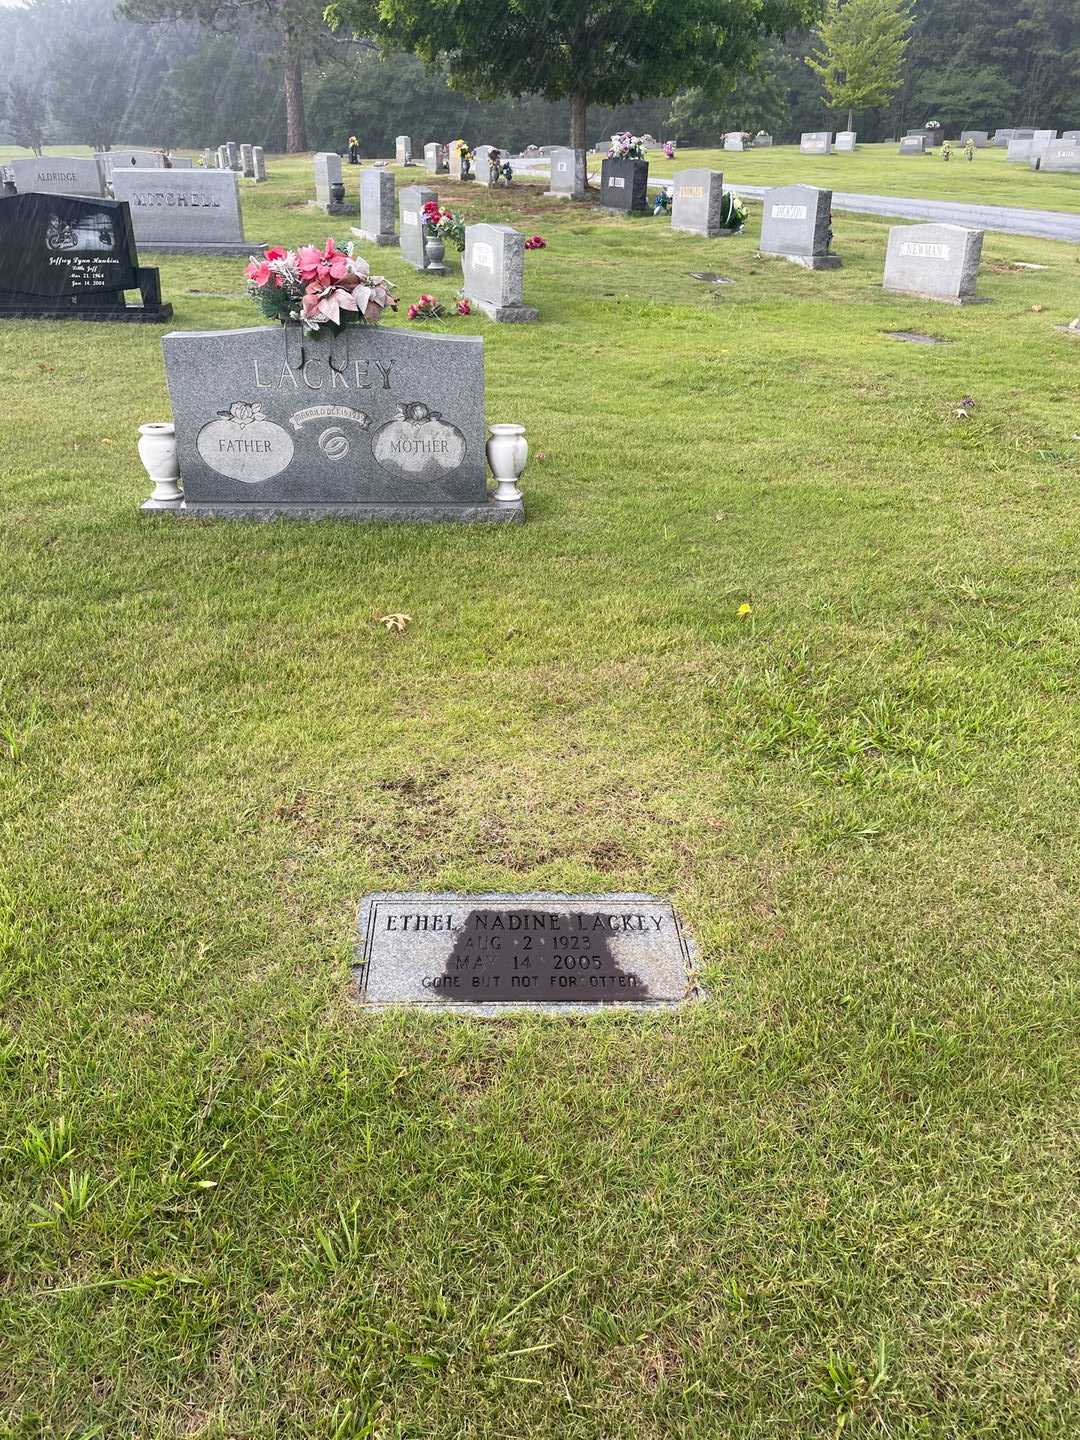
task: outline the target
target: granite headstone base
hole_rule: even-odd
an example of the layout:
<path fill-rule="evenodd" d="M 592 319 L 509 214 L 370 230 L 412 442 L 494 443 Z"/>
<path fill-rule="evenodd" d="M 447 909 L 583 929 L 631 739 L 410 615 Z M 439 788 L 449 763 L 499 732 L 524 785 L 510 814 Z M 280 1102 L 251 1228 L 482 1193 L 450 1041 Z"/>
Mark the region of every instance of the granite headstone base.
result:
<path fill-rule="evenodd" d="M 395 523 L 522 524 L 525 519 L 524 501 L 510 504 L 489 500 L 472 506 L 456 504 L 386 502 L 311 504 L 280 502 L 229 504 L 225 503 L 183 502 L 166 510 L 154 510 L 180 518 L 194 518 L 256 522 L 284 520 L 311 522 L 330 520 L 358 523 L 372 522 Z"/>
<path fill-rule="evenodd" d="M 179 255 L 203 255 L 211 257 L 224 256 L 245 256 L 264 253 L 267 248 L 267 242 L 232 241 L 226 242 L 195 241 L 191 242 L 170 242 L 144 241 L 139 244 L 142 251 Z"/>
<path fill-rule="evenodd" d="M 357 204 L 346 202 L 338 204 L 332 202 L 324 203 L 318 200 L 309 200 L 307 204 L 308 208 L 316 209 L 329 216 L 356 216 L 358 209 Z"/>
<path fill-rule="evenodd" d="M 775 258 L 781 258 L 808 270 L 812 271 L 831 270 L 841 268 L 842 262 L 841 258 L 835 255 L 813 256 L 805 256 L 776 253 Z"/>
<path fill-rule="evenodd" d="M 529 323 L 539 319 L 539 309 L 526 305 L 498 305 L 491 302 L 470 297 L 470 304 L 476 307 L 489 319 L 498 323 Z"/>
<path fill-rule="evenodd" d="M 400 242 L 398 234 L 391 232 L 372 232 L 357 226 L 353 226 L 350 231 L 354 237 L 367 243 L 382 247 L 398 246 Z"/>

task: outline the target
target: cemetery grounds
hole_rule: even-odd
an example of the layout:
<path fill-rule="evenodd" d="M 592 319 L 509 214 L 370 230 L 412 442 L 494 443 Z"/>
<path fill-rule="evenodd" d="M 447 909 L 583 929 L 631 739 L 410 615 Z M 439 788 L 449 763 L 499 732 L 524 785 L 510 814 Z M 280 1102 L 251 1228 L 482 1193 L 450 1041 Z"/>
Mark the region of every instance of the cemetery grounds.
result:
<path fill-rule="evenodd" d="M 988 233 L 979 287 L 992 303 L 957 310 L 880 291 L 888 221 L 834 214 L 839 271 L 814 274 L 755 254 L 759 206 L 742 236 L 712 242 L 541 195 L 541 183 L 481 192 L 429 181 L 470 219 L 503 219 L 549 242 L 527 258 L 526 293 L 540 324 L 445 323 L 486 339 L 488 419 L 525 422 L 532 446 L 524 528 L 178 523 L 137 513 L 148 487 L 134 448 L 138 423 L 168 417 L 160 333 L 258 323 L 237 260 L 154 257 L 175 319 L 166 327 L 21 322 L 0 326 L 0 679 L 0 954 L 3 958 L 0 1435 L 7 1437 L 672 1437 L 1065 1437 L 1076 1432 L 1077 553 L 1080 342 L 1057 329 L 1080 313 L 1077 248 Z M 673 1015 L 525 1016 L 492 1023 L 414 1013 L 358 1014 L 347 994 L 356 901 L 373 889 L 647 891 L 671 896 L 699 944 L 709 999 Z M 292 245 L 348 229 L 309 210 L 311 160 L 270 158 L 267 184 L 243 189 L 247 235 Z M 710 158 L 737 178 L 745 161 L 815 183 L 863 157 L 800 161 L 794 151 Z M 409 303 L 424 289 L 452 301 L 460 270 L 437 282 L 364 245 Z M 992 202 L 1064 208 L 1026 167 L 1008 165 Z M 903 173 L 985 175 L 1004 161 L 983 151 L 975 163 L 896 160 Z"/>

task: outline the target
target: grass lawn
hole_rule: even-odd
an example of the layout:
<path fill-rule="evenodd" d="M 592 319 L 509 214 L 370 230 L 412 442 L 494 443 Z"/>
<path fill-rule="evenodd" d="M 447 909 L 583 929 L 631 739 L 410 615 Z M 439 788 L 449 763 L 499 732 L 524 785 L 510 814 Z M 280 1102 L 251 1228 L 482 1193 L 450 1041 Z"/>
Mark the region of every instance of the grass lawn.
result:
<path fill-rule="evenodd" d="M 745 235 L 710 243 L 522 188 L 494 195 L 441 184 L 469 219 L 508 219 L 550 242 L 526 261 L 536 326 L 452 325 L 486 337 L 489 419 L 525 421 L 532 444 L 524 528 L 181 523 L 136 512 L 148 486 L 134 449 L 136 424 L 168 415 L 158 328 L 22 322 L 0 325 L 0 984 L 0 1246 L 0 1436 L 433 1440 L 814 1440 L 818 1437 L 1067 1437 L 1076 1433 L 1077 686 L 1080 344 L 1055 328 L 1080 313 L 1076 247 L 988 234 L 979 286 L 992 303 L 961 310 L 882 294 L 885 223 L 838 214 L 839 271 L 814 274 L 755 254 L 757 210 Z M 346 995 L 356 900 L 374 888 L 648 890 L 672 896 L 702 950 L 710 1001 L 676 1015 L 507 1018 L 355 1013 Z M 149 256 L 182 329 L 254 324 L 237 261 Z M 346 228 L 308 212 L 310 161 L 276 161 L 268 184 L 244 190 L 248 235 L 293 243 Z M 408 302 L 424 287 L 452 299 L 456 280 L 424 281 L 387 251 L 378 256 Z M 387 609 L 413 617 L 404 636 L 373 622 Z M 893 330 L 930 331 L 944 345 L 900 344 Z M 689 277 L 703 269 L 736 281 L 713 289 Z"/>

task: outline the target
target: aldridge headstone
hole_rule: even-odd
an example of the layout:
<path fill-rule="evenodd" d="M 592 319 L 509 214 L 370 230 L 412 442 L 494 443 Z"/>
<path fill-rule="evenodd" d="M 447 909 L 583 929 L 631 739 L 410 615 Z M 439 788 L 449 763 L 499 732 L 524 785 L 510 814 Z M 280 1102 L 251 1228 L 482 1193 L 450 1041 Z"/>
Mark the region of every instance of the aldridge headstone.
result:
<path fill-rule="evenodd" d="M 169 253 L 189 253 L 246 255 L 265 246 L 244 240 L 237 174 L 227 170 L 135 170 L 114 172 L 113 187 L 117 199 L 129 203 L 137 244 Z"/>
<path fill-rule="evenodd" d="M 333 338 L 305 342 L 298 326 L 170 333 L 162 342 L 185 500 L 175 513 L 233 519 L 317 519 L 500 522 L 523 520 L 522 504 L 500 505 L 487 497 L 483 341 L 475 337 L 435 336 L 392 327 L 352 325 Z"/>
<path fill-rule="evenodd" d="M 538 319 L 538 311 L 523 302 L 524 253 L 524 236 L 510 226 L 484 223 L 465 227 L 465 250 L 463 255 L 464 295 L 491 320 L 502 323 L 528 322 Z"/>
<path fill-rule="evenodd" d="M 696 952 L 670 902 L 645 894 L 570 895 L 563 893 L 428 894 L 383 892 L 366 896 L 359 909 L 355 983 L 357 999 L 367 1007 L 413 1005 L 483 1016 L 504 1013 L 509 1009 L 556 1005 L 566 1014 L 609 1007 L 669 1009 L 703 996 L 695 981 Z"/>
<path fill-rule="evenodd" d="M 586 155 L 584 150 L 577 150 L 561 147 L 555 147 L 550 150 L 550 188 L 545 194 L 550 197 L 571 198 L 580 198 L 585 195 L 586 179 Z"/>
<path fill-rule="evenodd" d="M 723 173 L 700 167 L 677 172 L 671 180 L 672 203 L 671 226 L 673 230 L 714 238 L 720 234 L 724 228 L 721 223 L 721 208 L 723 197 Z"/>
<path fill-rule="evenodd" d="M 883 285 L 884 290 L 960 305 L 976 302 L 976 285 L 984 232 L 947 224 L 921 224 L 893 227 L 889 233 Z"/>
<path fill-rule="evenodd" d="M 37 158 L 14 158 L 7 163 L 13 174 L 16 189 L 20 193 L 42 193 L 104 196 L 105 190 L 98 162 L 92 157 L 63 157 L 50 155 Z"/>
<path fill-rule="evenodd" d="M 831 223 L 832 191 L 804 185 L 794 185 L 766 190 L 764 194 L 760 248 L 761 253 L 782 256 L 810 270 L 838 268 L 841 263 L 840 258 L 829 253 L 832 236 Z"/>
<path fill-rule="evenodd" d="M 395 184 L 393 174 L 385 169 L 367 168 L 361 172 L 360 189 L 360 226 L 353 232 L 361 238 L 380 246 L 393 246 L 398 244 L 398 237 L 395 231 Z"/>

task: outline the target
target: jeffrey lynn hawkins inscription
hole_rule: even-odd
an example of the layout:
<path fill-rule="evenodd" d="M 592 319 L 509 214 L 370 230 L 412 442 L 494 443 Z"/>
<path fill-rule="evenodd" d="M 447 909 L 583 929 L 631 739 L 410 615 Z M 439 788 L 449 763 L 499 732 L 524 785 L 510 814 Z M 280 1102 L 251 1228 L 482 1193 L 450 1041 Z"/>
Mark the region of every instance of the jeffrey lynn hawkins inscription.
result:
<path fill-rule="evenodd" d="M 446 894 L 380 893 L 367 896 L 360 906 L 356 977 L 357 998 L 366 1006 L 415 1005 L 492 1014 L 508 1006 L 556 1006 L 590 1009 L 613 1005 L 670 1008 L 701 995 L 693 979 L 694 951 L 670 902 L 642 894 Z"/>

